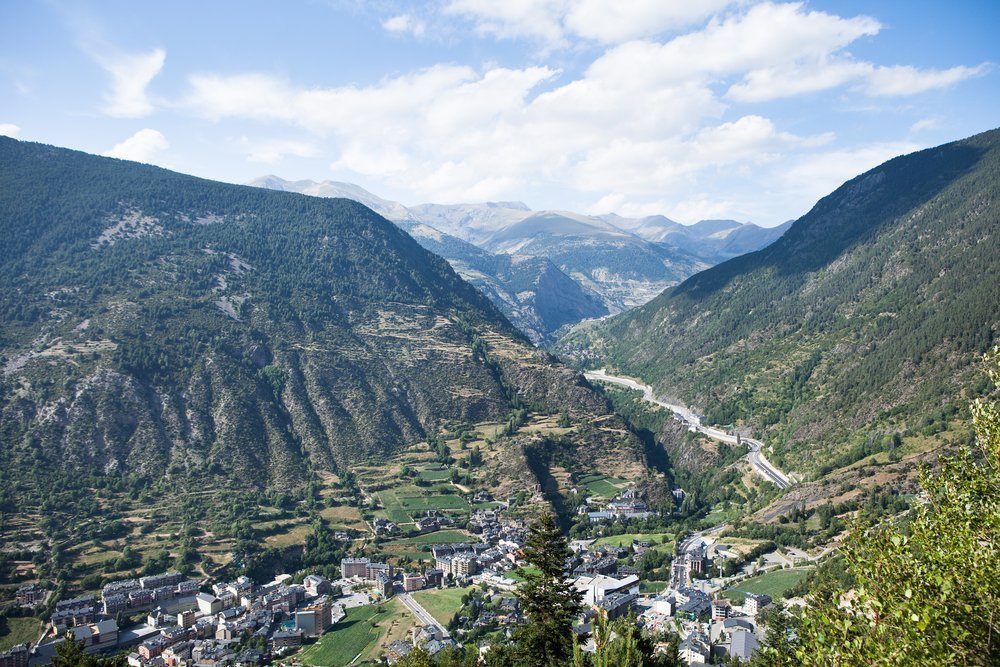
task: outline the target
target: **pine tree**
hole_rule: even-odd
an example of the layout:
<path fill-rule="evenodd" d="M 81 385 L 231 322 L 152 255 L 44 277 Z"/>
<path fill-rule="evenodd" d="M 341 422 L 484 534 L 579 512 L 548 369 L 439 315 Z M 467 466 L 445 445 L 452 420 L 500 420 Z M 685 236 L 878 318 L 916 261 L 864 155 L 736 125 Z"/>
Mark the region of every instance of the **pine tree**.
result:
<path fill-rule="evenodd" d="M 72 633 L 67 633 L 66 639 L 57 647 L 51 663 L 53 667 L 123 667 L 127 664 L 125 656 L 102 657 L 84 654 L 84 643 L 75 641 Z"/>
<path fill-rule="evenodd" d="M 567 542 L 550 513 L 546 513 L 530 526 L 524 553 L 526 559 L 533 569 L 528 571 L 517 595 L 529 623 L 519 627 L 515 633 L 512 651 L 497 652 L 497 661 L 489 664 L 507 664 L 499 661 L 502 655 L 513 657 L 518 667 L 544 667 L 563 666 L 572 663 L 573 649 L 572 628 L 575 617 L 579 614 L 581 594 L 567 579 L 565 571 L 566 560 L 571 554 Z"/>

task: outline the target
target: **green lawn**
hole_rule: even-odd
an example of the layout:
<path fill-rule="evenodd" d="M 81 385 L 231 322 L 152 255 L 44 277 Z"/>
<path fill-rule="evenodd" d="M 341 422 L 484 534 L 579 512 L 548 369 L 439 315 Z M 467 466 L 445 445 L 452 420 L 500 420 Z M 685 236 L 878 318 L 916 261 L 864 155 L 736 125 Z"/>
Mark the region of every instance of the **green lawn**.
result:
<path fill-rule="evenodd" d="M 604 497 L 609 499 L 613 498 L 619 494 L 627 483 L 625 480 L 592 476 L 588 476 L 581 479 L 581 484 L 585 486 L 591 494 Z"/>
<path fill-rule="evenodd" d="M 658 593 L 664 590 L 669 586 L 669 582 L 665 581 L 646 581 L 644 580 L 640 582 L 640 593 Z"/>
<path fill-rule="evenodd" d="M 442 530 L 426 534 L 400 539 L 388 543 L 384 546 L 389 547 L 399 545 L 426 544 L 447 544 L 465 542 L 474 542 L 478 540 L 463 532 L 456 530 Z"/>
<path fill-rule="evenodd" d="M 765 594 L 769 595 L 774 599 L 779 599 L 784 592 L 806 577 L 813 568 L 796 568 L 777 570 L 738 583 L 735 588 L 724 591 L 722 595 L 741 605 L 746 593 Z"/>
<path fill-rule="evenodd" d="M 627 534 L 608 536 L 599 538 L 594 542 L 594 546 L 614 546 L 619 547 L 623 546 L 630 547 L 633 540 L 643 540 L 652 542 L 654 547 L 664 543 L 672 545 L 674 539 L 674 535 L 669 533 L 638 533 L 636 534 Z"/>
<path fill-rule="evenodd" d="M 462 605 L 461 597 L 471 591 L 474 587 L 465 588 L 455 588 L 435 589 L 413 592 L 412 597 L 430 613 L 441 625 L 445 627 Z"/>
<path fill-rule="evenodd" d="M 340 621 L 315 644 L 305 649 L 301 655 L 302 663 L 319 667 L 342 667 L 348 665 L 359 655 L 378 640 L 383 630 L 378 627 L 373 627 L 372 623 L 381 623 L 392 616 L 392 612 L 387 609 L 381 613 L 377 612 L 378 604 L 347 609 L 345 618 Z"/>
<path fill-rule="evenodd" d="M 307 524 L 291 524 L 285 532 L 267 536 L 264 541 L 268 546 L 277 547 L 284 547 L 299 544 L 304 544 L 307 536 L 312 530 L 311 526 Z"/>
<path fill-rule="evenodd" d="M 476 509 L 495 509 L 503 504 L 498 501 L 490 501 L 488 502 L 473 503 L 473 507 Z"/>
<path fill-rule="evenodd" d="M 419 470 L 419 476 L 426 481 L 440 481 L 449 479 L 451 474 L 450 468 L 445 467 L 432 467 Z"/>
<path fill-rule="evenodd" d="M 432 495 L 409 497 L 410 496 L 399 497 L 399 501 L 404 509 L 411 513 L 423 513 L 428 509 L 451 510 L 463 510 L 468 511 L 470 507 L 468 502 L 462 496 L 450 494 L 448 495 Z"/>
<path fill-rule="evenodd" d="M 502 575 L 519 582 L 525 581 L 525 574 L 528 573 L 539 574 L 540 570 L 534 566 L 528 566 L 526 567 L 518 568 L 505 573 Z"/>
<path fill-rule="evenodd" d="M 403 523 L 407 523 L 411 521 L 409 514 L 405 511 L 394 493 L 384 491 L 375 494 L 379 501 L 385 509 L 384 510 L 385 518 L 398 524 Z"/>
<path fill-rule="evenodd" d="M 734 504 L 732 507 L 726 507 L 723 503 L 715 506 L 712 510 L 702 521 L 703 525 L 712 526 L 725 521 L 730 521 L 739 517 L 742 512 L 739 506 Z"/>
<path fill-rule="evenodd" d="M 38 639 L 41 626 L 39 621 L 32 617 L 0 617 L 0 651 L 4 651 L 18 644 L 26 642 L 33 642 Z"/>
<path fill-rule="evenodd" d="M 391 557 L 398 559 L 410 559 L 416 561 L 422 561 L 432 563 L 434 559 L 432 553 L 428 551 L 423 551 L 412 549 L 394 549 L 387 549 L 386 554 Z"/>

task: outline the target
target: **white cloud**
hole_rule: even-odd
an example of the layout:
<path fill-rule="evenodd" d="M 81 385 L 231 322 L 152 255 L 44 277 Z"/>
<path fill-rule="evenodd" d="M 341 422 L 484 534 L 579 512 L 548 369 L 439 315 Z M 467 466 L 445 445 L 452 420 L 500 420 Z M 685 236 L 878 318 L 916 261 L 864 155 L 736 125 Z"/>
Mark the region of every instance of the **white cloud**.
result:
<path fill-rule="evenodd" d="M 5 136 L 13 138 L 17 138 L 20 134 L 22 130 L 19 126 L 9 123 L 0 123 L 0 136 Z"/>
<path fill-rule="evenodd" d="M 639 202 L 628 200 L 623 194 L 608 194 L 584 210 L 591 215 L 601 215 L 613 212 L 624 217 L 633 218 L 641 218 L 656 215 L 661 215 L 670 208 L 670 204 L 664 200 L 644 201 Z"/>
<path fill-rule="evenodd" d="M 426 28 L 425 23 L 409 14 L 402 14 L 391 17 L 382 23 L 382 27 L 388 31 L 398 33 L 407 33 L 419 38 L 424 35 Z"/>
<path fill-rule="evenodd" d="M 239 143 L 245 154 L 248 161 L 274 165 L 281 162 L 286 156 L 306 158 L 313 157 L 319 155 L 319 149 L 313 144 L 307 142 L 292 140 L 276 139 L 257 141 L 253 141 L 244 135 L 240 137 Z"/>
<path fill-rule="evenodd" d="M 610 2 L 606 0 L 581 0 L 570 4 L 566 11 L 564 21 L 565 26 L 576 35 L 603 43 L 619 43 L 624 41 L 656 35 L 668 29 L 686 26 L 715 14 L 732 4 L 733 0 L 691 0 L 672 2 L 661 0 L 619 0 Z"/>
<path fill-rule="evenodd" d="M 503 38 L 527 38 L 541 41 L 551 47 L 568 46 L 575 37 L 606 44 L 612 44 L 659 34 L 667 30 L 686 26 L 715 14 L 732 4 L 736 0 L 688 0 L 684 2 L 659 0 L 509 0 L 500 3 L 494 0 L 451 0 L 445 7 L 445 13 L 471 19 L 478 33 Z"/>
<path fill-rule="evenodd" d="M 936 129 L 940 126 L 940 119 L 933 117 L 926 117 L 912 124 L 909 130 L 911 134 Z"/>
<path fill-rule="evenodd" d="M 169 148 L 169 144 L 165 136 L 157 130 L 147 128 L 140 130 L 131 136 L 104 153 L 105 156 L 113 157 L 140 162 L 150 163 L 154 155 Z"/>
<path fill-rule="evenodd" d="M 727 93 L 727 97 L 740 102 L 758 102 L 825 90 L 853 82 L 860 82 L 859 89 L 867 95 L 879 97 L 915 95 L 929 90 L 951 86 L 961 81 L 983 75 L 988 71 L 989 65 L 984 63 L 976 67 L 959 66 L 943 70 L 928 69 L 924 70 L 909 66 L 877 67 L 871 63 L 854 61 L 849 59 L 823 58 L 817 61 L 804 63 L 794 63 L 788 66 L 755 70 L 748 73 L 742 82 L 733 85 Z"/>
<path fill-rule="evenodd" d="M 589 40 L 613 44 L 574 77 L 548 65 L 518 68 L 438 65 L 387 78 L 365 86 L 315 87 L 259 72 L 191 74 L 183 105 L 198 115 L 217 121 L 233 118 L 295 126 L 312 135 L 316 142 L 246 142 L 247 159 L 271 163 L 289 156 L 314 157 L 314 146 L 324 145 L 334 177 L 380 184 L 392 192 L 442 203 L 491 199 L 524 199 L 554 191 L 593 203 L 591 211 L 667 212 L 685 220 L 697 215 L 757 218 L 768 224 L 803 206 L 902 146 L 897 143 L 838 150 L 833 133 L 809 129 L 790 132 L 771 119 L 740 105 L 844 87 L 849 94 L 865 94 L 864 86 L 900 94 L 971 73 L 887 68 L 856 60 L 847 50 L 852 43 L 880 32 L 880 22 L 866 16 L 842 17 L 793 4 L 707 2 L 682 8 L 676 3 L 635 3 L 649 25 L 678 25 L 702 15 L 702 27 L 664 41 L 626 38 L 644 34 L 638 27 L 615 22 L 618 9 L 585 1 L 496 2 L 453 0 L 445 10 L 477 18 L 480 31 L 498 36 L 527 36 L 554 42 L 585 32 Z M 386 30 L 411 30 L 410 15 L 399 15 L 385 22 Z M 782 184 L 766 191 L 760 185 L 766 181 Z M 703 20 L 722 6 L 724 15 Z"/>
<path fill-rule="evenodd" d="M 96 56 L 99 63 L 112 77 L 111 89 L 105 95 L 105 112 L 111 116 L 132 118 L 145 116 L 152 112 L 154 107 L 147 95 L 146 88 L 162 69 L 166 54 L 163 49 L 155 49 L 147 53 L 133 54 L 124 54 L 117 51 Z"/>
<path fill-rule="evenodd" d="M 553 45 L 565 44 L 561 17 L 565 10 L 566 3 L 561 0 L 506 0 L 499 2 L 492 0 L 451 0 L 444 8 L 445 13 L 473 18 L 477 32 L 502 38 L 515 38 L 524 37 L 538 39 Z"/>
<path fill-rule="evenodd" d="M 844 84 L 856 79 L 870 71 L 870 65 L 848 61 L 829 61 L 825 60 L 806 64 L 794 64 L 790 66 L 760 69 L 749 72 L 743 81 L 730 87 L 726 94 L 728 98 L 741 102 L 759 102 L 827 90 Z"/>
<path fill-rule="evenodd" d="M 297 88 L 282 80 L 257 73 L 234 76 L 193 75 L 186 104 L 197 113 L 216 120 L 231 117 L 294 123 L 322 137 L 332 136 L 339 141 L 339 152 L 334 162 L 334 169 L 365 175 L 396 177 L 415 188 L 429 186 L 428 195 L 469 191 L 484 192 L 490 183 L 508 182 L 506 174 L 496 181 L 487 166 L 490 156 L 521 148 L 517 138 L 509 136 L 523 120 L 527 98 L 534 88 L 557 74 L 549 68 L 528 68 L 521 70 L 494 68 L 480 74 L 468 67 L 437 66 L 363 88 Z M 450 165 L 458 165 L 458 176 L 449 175 Z M 475 170 L 467 169 L 475 162 Z"/>
<path fill-rule="evenodd" d="M 989 64 L 984 63 L 974 67 L 958 66 L 943 70 L 934 69 L 922 70 L 909 66 L 876 67 L 870 72 L 865 89 L 866 94 L 876 96 L 901 96 L 917 94 L 934 89 L 948 87 L 967 79 L 983 75 L 989 70 Z"/>
<path fill-rule="evenodd" d="M 629 192 L 635 195 L 657 196 L 665 193 L 682 195 L 695 185 L 698 175 L 707 170 L 717 171 L 743 164 L 757 166 L 777 160 L 785 150 L 820 144 L 829 136 L 801 137 L 778 131 L 773 122 L 760 116 L 746 116 L 735 121 L 707 127 L 686 138 L 666 137 L 657 140 L 638 142 L 620 139 L 590 151 L 573 169 L 574 183 L 579 190 L 594 192 Z"/>
<path fill-rule="evenodd" d="M 668 210 L 667 217 L 685 224 L 690 224 L 707 219 L 730 219 L 736 216 L 734 202 L 715 199 L 704 193 L 699 194 L 684 200 L 670 208 L 663 210 Z"/>

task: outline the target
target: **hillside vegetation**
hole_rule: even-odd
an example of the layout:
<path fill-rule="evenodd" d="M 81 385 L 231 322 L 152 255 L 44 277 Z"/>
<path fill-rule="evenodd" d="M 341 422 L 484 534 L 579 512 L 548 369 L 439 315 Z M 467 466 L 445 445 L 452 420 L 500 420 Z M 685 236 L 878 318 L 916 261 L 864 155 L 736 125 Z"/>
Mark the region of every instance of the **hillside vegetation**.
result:
<path fill-rule="evenodd" d="M 0 137 L 0 355 L 0 459 L 8 475 L 41 492 L 40 481 L 60 473 L 127 475 L 192 484 L 233 482 L 255 488 L 294 488 L 311 479 L 314 470 L 341 470 L 356 462 L 378 460 L 449 425 L 506 419 L 513 409 L 607 415 L 610 406 L 577 375 L 529 345 L 480 292 L 395 226 L 358 203 L 217 183 L 140 165 Z M 593 454 L 588 463 L 625 458 L 642 467 L 641 447 L 626 435 L 613 442 L 581 436 L 581 447 Z"/>
<path fill-rule="evenodd" d="M 967 402 L 963 392 L 979 393 L 985 382 L 975 363 L 996 339 L 1000 315 L 1000 131 L 992 131 L 961 141 L 897 158 L 851 180 L 823 199 L 772 245 L 701 272 L 642 307 L 562 340 L 558 351 L 586 366 L 605 365 L 653 384 L 659 392 L 699 407 L 711 423 L 748 425 L 776 448 L 775 461 L 784 468 L 806 472 L 823 472 L 898 445 L 900 437 L 930 435 L 945 430 Z"/>

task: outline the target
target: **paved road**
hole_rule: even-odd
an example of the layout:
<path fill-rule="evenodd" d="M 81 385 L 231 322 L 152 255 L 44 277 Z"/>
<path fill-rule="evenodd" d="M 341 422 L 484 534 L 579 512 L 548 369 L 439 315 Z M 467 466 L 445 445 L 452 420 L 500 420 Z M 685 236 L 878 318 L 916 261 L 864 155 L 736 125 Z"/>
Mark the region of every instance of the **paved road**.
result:
<path fill-rule="evenodd" d="M 686 407 L 660 400 L 654 394 L 650 386 L 629 378 L 608 375 L 604 369 L 584 372 L 586 379 L 613 383 L 643 392 L 643 400 L 669 409 L 677 415 L 686 423 L 700 432 L 714 439 L 731 444 L 744 443 L 749 449 L 746 458 L 756 472 L 763 477 L 783 489 L 791 485 L 791 480 L 766 459 L 762 452 L 764 446 L 761 441 L 750 438 L 741 438 L 714 427 L 702 425 L 699 416 Z"/>
<path fill-rule="evenodd" d="M 434 619 L 434 617 L 406 592 L 402 591 L 401 587 L 396 586 L 396 595 L 403 603 L 417 618 L 419 623 L 425 626 L 434 626 L 439 629 L 444 638 L 450 637 L 449 632 Z"/>
<path fill-rule="evenodd" d="M 682 553 L 686 553 L 692 549 L 699 542 L 704 541 L 705 536 L 713 535 L 722 532 L 722 530 L 728 527 L 728 524 L 722 523 L 706 529 L 692 533 L 686 539 L 682 541 L 680 549 Z"/>

